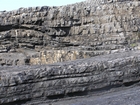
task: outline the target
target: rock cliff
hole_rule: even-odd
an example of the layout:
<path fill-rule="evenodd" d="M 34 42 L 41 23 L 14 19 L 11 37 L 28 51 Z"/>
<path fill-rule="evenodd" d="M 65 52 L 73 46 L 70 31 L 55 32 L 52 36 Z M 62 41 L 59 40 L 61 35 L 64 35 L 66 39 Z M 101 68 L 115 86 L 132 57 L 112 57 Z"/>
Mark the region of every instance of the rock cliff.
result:
<path fill-rule="evenodd" d="M 120 53 L 114 54 L 104 55 L 86 59 L 73 61 L 62 63 L 58 63 L 51 65 L 26 66 L 6 67 L 0 67 L 0 104 L 5 105 L 20 105 L 25 104 L 30 105 L 38 105 L 44 103 L 49 103 L 55 101 L 57 101 L 57 99 L 62 99 L 79 96 L 93 94 L 97 92 L 101 92 L 106 91 L 112 88 L 115 88 L 124 86 L 131 86 L 131 85 L 139 82 L 140 80 L 140 51 L 132 51 L 130 52 Z"/>
<path fill-rule="evenodd" d="M 1 11 L 0 14 L 0 104 L 5 105 L 43 105 L 51 103 L 60 99 L 72 99 L 73 97 L 89 95 L 100 92 L 107 92 L 112 88 L 120 88 L 124 89 L 129 86 L 140 82 L 140 53 L 139 49 L 140 41 L 140 0 L 88 0 L 79 3 L 57 7 L 50 7 L 46 6 L 42 7 L 28 8 L 23 8 L 13 11 Z"/>
<path fill-rule="evenodd" d="M 0 12 L 0 65 L 19 65 L 28 64 L 32 65 L 39 64 L 48 64 L 84 58 L 89 58 L 98 55 L 120 52 L 128 50 L 132 50 L 139 49 L 140 25 L 140 13 L 139 15 L 140 4 L 139 0 L 97 0 L 89 0 L 84 2 L 73 4 L 65 6 L 55 7 L 47 7 L 49 6 L 30 8 L 21 8 L 17 10 L 13 11 L 7 11 L 9 12 L 4 11 Z M 13 58 L 5 57 L 6 56 L 14 56 L 18 56 Z"/>

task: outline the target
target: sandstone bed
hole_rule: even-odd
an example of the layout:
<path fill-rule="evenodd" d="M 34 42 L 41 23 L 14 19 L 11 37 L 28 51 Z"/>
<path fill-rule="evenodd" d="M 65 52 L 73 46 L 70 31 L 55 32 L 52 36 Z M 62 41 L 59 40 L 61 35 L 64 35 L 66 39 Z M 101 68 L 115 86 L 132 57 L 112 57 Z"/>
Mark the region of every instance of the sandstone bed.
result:
<path fill-rule="evenodd" d="M 14 11 L 1 11 L 0 14 L 0 104 L 5 105 L 37 104 L 52 104 L 56 105 L 61 103 L 68 104 L 60 100 L 68 100 L 66 99 L 74 100 L 79 96 L 88 96 L 92 99 L 94 99 L 93 95 L 102 92 L 106 92 L 110 97 L 114 92 L 109 93 L 110 89 L 118 90 L 116 98 L 123 97 L 124 99 L 125 95 L 119 96 L 120 88 L 125 90 L 129 86 L 135 84 L 139 84 L 140 78 L 140 71 L 139 67 L 140 63 L 140 49 L 139 51 L 140 43 L 140 0 L 88 0 L 83 2 L 57 7 L 50 7 L 46 6 L 40 7 L 21 8 Z M 77 103 L 74 101 L 73 105 L 82 105 L 82 103 Z M 131 92 L 130 97 L 135 94 L 139 96 L 139 94 Z M 104 93 L 98 97 L 105 97 L 106 93 Z M 99 105 L 99 101 L 95 99 L 95 103 Z M 131 87 L 127 92 L 134 91 Z M 92 105 L 93 102 L 89 103 L 83 103 L 88 105 Z M 133 86 L 135 88 L 139 90 L 139 86 Z M 140 102 L 136 99 L 136 105 Z M 84 100 L 82 97 L 78 101 Z M 104 98 L 105 101 L 110 99 Z M 54 101 L 58 101 L 58 103 L 54 103 Z M 111 105 L 117 105 L 112 103 L 111 103 Z M 106 102 L 101 104 L 107 104 Z"/>

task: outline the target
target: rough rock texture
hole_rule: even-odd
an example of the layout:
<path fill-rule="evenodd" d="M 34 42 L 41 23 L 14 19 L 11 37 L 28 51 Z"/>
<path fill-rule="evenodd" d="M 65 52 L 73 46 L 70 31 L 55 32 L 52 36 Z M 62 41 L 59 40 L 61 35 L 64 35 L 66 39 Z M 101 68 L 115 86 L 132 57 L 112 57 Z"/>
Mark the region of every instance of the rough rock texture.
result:
<path fill-rule="evenodd" d="M 140 0 L 88 0 L 83 2 L 59 7 L 47 7 L 49 6 L 30 8 L 21 8 L 15 11 L 8 11 L 10 12 L 2 11 L 0 13 L 0 104 L 5 105 L 32 105 L 47 104 L 51 105 L 53 103 L 57 105 L 54 101 L 58 101 L 61 97 L 62 100 L 76 98 L 81 95 L 88 96 L 102 92 L 107 92 L 110 97 L 111 95 L 105 90 L 115 89 L 115 90 L 120 88 L 125 89 L 129 86 L 140 82 L 140 52 L 139 47 L 140 43 Z M 139 94 L 132 93 L 127 96 L 123 95 L 119 96 L 117 92 L 116 98 L 121 99 L 130 98 L 134 95 L 139 97 Z M 109 104 L 113 105 L 110 101 L 114 96 L 112 93 L 112 98 L 107 98 L 103 95 L 101 96 L 105 102 L 100 105 Z M 99 104 L 97 99 L 93 99 L 96 101 L 89 101 L 87 105 L 91 103 Z M 73 103 L 76 105 L 82 104 L 81 100 L 80 103 Z M 139 87 L 135 87 L 135 89 L 139 89 Z M 124 92 L 128 93 L 129 90 Z M 139 90 L 135 91 L 139 93 Z M 86 104 L 86 101 L 82 103 Z M 134 91 L 132 88 L 130 90 Z M 137 100 L 134 96 L 133 98 Z"/>
<path fill-rule="evenodd" d="M 0 67 L 0 104 L 4 105 L 8 105 L 6 103 L 9 105 L 14 105 L 19 103 L 19 105 L 24 104 L 39 104 L 47 102 L 51 102 L 56 99 L 68 97 L 73 97 L 79 95 L 87 95 L 98 91 L 102 91 L 107 90 L 114 87 L 127 86 L 131 85 L 140 81 L 140 51 L 132 51 L 130 52 L 120 53 L 114 54 L 104 55 L 96 57 L 68 62 L 62 63 L 57 63 L 52 65 L 32 66 L 28 66 Z"/>
<path fill-rule="evenodd" d="M 23 63 L 15 63 L 15 61 L 4 57 L 0 55 L 0 64 L 3 65 L 34 64 L 50 64 L 55 62 L 59 62 L 78 59 L 81 58 L 87 58 L 99 55 L 125 51 L 130 50 L 139 49 L 140 25 L 140 14 L 139 12 L 140 8 L 140 4 L 139 0 L 88 0 L 83 2 L 69 5 L 65 6 L 55 7 L 47 7 L 49 6 L 30 8 L 21 8 L 17 10 L 8 12 L 4 11 L 0 11 L 0 53 L 3 54 L 9 53 L 14 55 L 17 54 L 17 60 Z M 10 64 L 6 62 L 11 62 Z"/>
<path fill-rule="evenodd" d="M 140 93 L 140 89 L 139 85 L 135 85 L 137 86 L 131 86 L 131 88 L 120 88 L 120 89 L 116 91 L 112 90 L 105 94 L 102 93 L 102 94 L 88 96 L 84 96 L 76 98 L 75 100 L 75 98 L 68 100 L 70 99 L 62 100 L 58 101 L 60 102 L 54 102 L 50 104 L 51 103 L 43 103 L 38 105 L 140 105 L 140 99 L 139 101 Z"/>

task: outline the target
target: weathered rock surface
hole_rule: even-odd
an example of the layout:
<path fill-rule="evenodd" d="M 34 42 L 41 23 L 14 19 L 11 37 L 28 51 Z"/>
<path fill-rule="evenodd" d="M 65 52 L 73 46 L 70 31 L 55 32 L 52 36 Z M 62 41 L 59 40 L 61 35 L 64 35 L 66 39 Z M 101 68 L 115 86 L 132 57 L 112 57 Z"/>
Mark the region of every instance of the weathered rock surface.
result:
<path fill-rule="evenodd" d="M 105 94 L 102 93 L 102 94 L 93 95 L 89 96 L 79 97 L 75 99 L 76 98 L 71 99 L 61 100 L 58 101 L 60 102 L 54 102 L 50 104 L 51 103 L 47 103 L 39 104 L 40 105 L 139 105 L 140 103 L 139 96 L 140 98 L 140 89 L 139 85 L 135 85 L 137 86 L 131 86 L 131 88 L 120 88 L 119 90 L 115 91 L 112 90 Z"/>
<path fill-rule="evenodd" d="M 83 2 L 69 5 L 65 6 L 55 7 L 50 7 L 46 6 L 42 7 L 28 8 L 21 8 L 15 11 L 4 12 L 0 12 L 0 53 L 20 53 L 26 56 L 22 61 L 27 58 L 29 62 L 28 63 L 32 65 L 37 64 L 52 64 L 50 63 L 65 61 L 91 57 L 98 55 L 107 54 L 111 53 L 118 52 L 135 49 L 139 49 L 140 25 L 140 0 L 88 0 Z M 9 60 L 0 57 L 3 61 L 8 62 Z M 8 65 L 10 64 L 4 63 L 0 63 L 2 65 Z M 14 62 L 11 64 L 15 64 Z M 26 64 L 26 62 L 23 63 Z"/>
<path fill-rule="evenodd" d="M 140 82 L 140 53 L 139 49 L 140 33 L 140 0 L 88 0 L 83 2 L 59 7 L 50 7 L 46 6 L 42 7 L 28 8 L 21 8 L 15 11 L 1 11 L 0 14 L 0 104 L 5 105 L 29 105 L 50 104 L 57 100 L 69 98 L 70 99 L 75 98 L 80 95 L 91 95 L 95 93 L 100 92 L 114 88 L 121 87 L 125 89 L 125 87 Z M 111 100 L 102 96 L 104 100 Z M 93 102 L 98 104 L 98 99 Z M 115 98 L 119 97 L 119 92 Z M 126 97 L 123 94 L 122 99 Z M 93 103 L 90 100 L 88 104 Z M 78 105 L 82 103 L 74 103 Z M 140 96 L 137 93 L 136 96 Z"/>
<path fill-rule="evenodd" d="M 26 66 L 0 67 L 0 104 L 4 105 L 8 105 L 6 103 L 9 105 L 14 105 L 19 103 L 19 105 L 24 104 L 40 104 L 44 102 L 51 102 L 56 99 L 68 97 L 73 97 L 79 95 L 86 95 L 94 93 L 94 92 L 107 90 L 114 87 L 128 86 L 138 82 L 140 81 L 140 73 L 139 69 L 140 65 L 140 51 L 132 51 L 130 52 L 120 53 L 114 54 L 104 55 L 91 58 L 78 60 L 69 62 L 62 63 L 58 63 L 51 65 L 46 65 Z"/>

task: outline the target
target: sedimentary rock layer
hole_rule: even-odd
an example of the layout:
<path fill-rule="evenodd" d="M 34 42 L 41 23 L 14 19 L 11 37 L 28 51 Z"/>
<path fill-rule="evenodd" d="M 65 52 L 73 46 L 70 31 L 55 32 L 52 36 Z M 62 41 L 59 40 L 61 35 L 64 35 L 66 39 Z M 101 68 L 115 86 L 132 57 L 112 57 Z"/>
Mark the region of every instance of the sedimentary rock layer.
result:
<path fill-rule="evenodd" d="M 11 65 L 36 64 L 49 64 L 51 63 L 77 59 L 81 58 L 85 58 L 92 57 L 98 55 L 107 54 L 116 52 L 120 52 L 133 49 L 139 49 L 140 25 L 140 0 L 88 0 L 83 2 L 82 2 L 65 6 L 55 7 L 50 7 L 46 6 L 42 7 L 28 8 L 21 8 L 17 10 L 13 11 L 7 11 L 9 12 L 4 11 L 0 12 L 0 53 L 5 54 L 10 53 L 14 55 L 17 54 L 17 59 L 11 59 L 5 58 L 0 54 L 0 65 Z M 22 57 L 19 55 L 25 55 Z"/>
<path fill-rule="evenodd" d="M 15 103 L 23 104 L 28 104 L 29 102 L 38 104 L 44 101 L 52 101 L 52 99 L 62 98 L 69 97 L 73 97 L 76 95 L 86 95 L 98 91 L 115 87 L 126 86 L 128 86 L 135 83 L 140 81 L 140 51 L 130 51 L 132 52 L 119 53 L 99 56 L 87 59 L 83 59 L 69 62 L 62 63 L 58 63 L 51 65 L 46 65 L 38 66 L 40 65 L 32 66 L 24 66 L 4 67 L 0 67 L 0 104 L 4 104 L 8 103 L 8 105 L 11 105 Z"/>
<path fill-rule="evenodd" d="M 139 105 L 140 103 L 139 96 L 140 98 L 140 89 L 139 85 L 135 85 L 134 88 L 132 85 L 131 88 L 126 87 L 124 88 L 120 88 L 119 90 L 111 91 L 107 93 L 103 94 L 99 94 L 90 96 L 87 96 L 75 98 L 68 100 L 70 99 L 64 100 L 62 100 L 58 102 L 46 103 L 38 104 L 41 105 Z"/>

